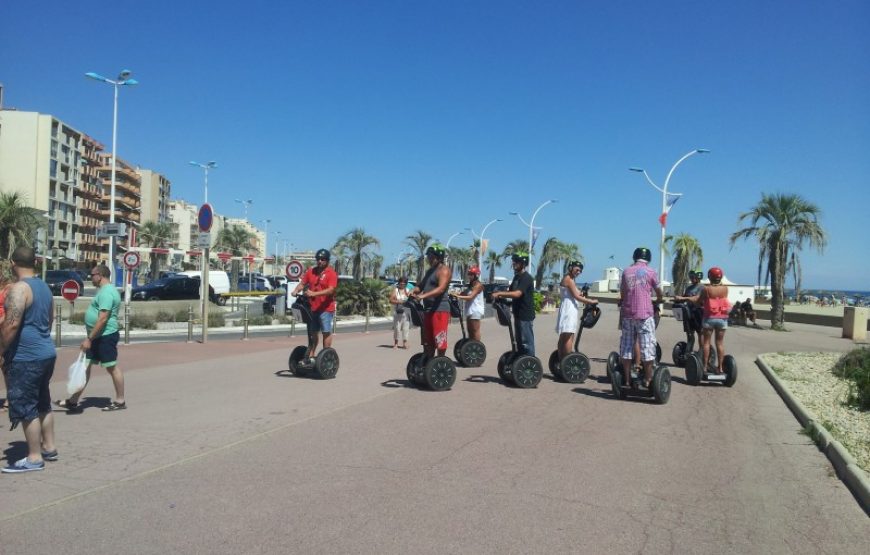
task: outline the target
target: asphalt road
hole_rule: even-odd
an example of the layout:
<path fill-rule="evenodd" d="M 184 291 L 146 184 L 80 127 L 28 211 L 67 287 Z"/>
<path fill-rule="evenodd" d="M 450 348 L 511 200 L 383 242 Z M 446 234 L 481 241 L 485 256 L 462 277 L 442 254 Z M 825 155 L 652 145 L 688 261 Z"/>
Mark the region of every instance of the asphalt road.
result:
<path fill-rule="evenodd" d="M 614 400 L 604 379 L 604 359 L 617 343 L 615 308 L 609 306 L 595 329 L 585 331 L 580 348 L 593 359 L 593 378 L 579 386 L 555 382 L 547 376 L 534 391 L 512 388 L 498 379 L 494 363 L 508 345 L 508 332 L 490 318 L 482 328 L 489 355 L 483 368 L 463 369 L 451 392 L 418 391 L 405 382 L 405 362 L 414 351 L 393 350 L 391 332 L 347 333 L 335 338 L 342 364 L 336 380 L 321 381 L 282 374 L 290 348 L 303 337 L 123 346 L 120 354 L 127 376 L 129 410 L 103 414 L 97 407 L 108 402 L 112 386 L 103 372 L 94 374 L 83 415 L 55 413 L 61 459 L 42 472 L 0 476 L 0 550 L 10 553 L 476 553 L 866 553 L 870 520 L 754 365 L 757 353 L 786 350 L 848 350 L 853 344 L 838 337 L 839 329 L 795 325 L 788 334 L 736 327 L 725 340 L 742 370 L 735 388 L 686 386 L 678 369 L 669 405 Z M 537 353 L 544 360 L 555 346 L 554 317 L 547 314 L 536 321 Z M 665 318 L 658 334 L 666 354 L 682 334 L 673 320 Z M 22 433 L 3 431 L 6 460 L 23 455 Z M 73 358 L 74 348 L 59 352 L 59 374 Z M 51 386 L 56 397 L 63 395 L 62 375 Z"/>

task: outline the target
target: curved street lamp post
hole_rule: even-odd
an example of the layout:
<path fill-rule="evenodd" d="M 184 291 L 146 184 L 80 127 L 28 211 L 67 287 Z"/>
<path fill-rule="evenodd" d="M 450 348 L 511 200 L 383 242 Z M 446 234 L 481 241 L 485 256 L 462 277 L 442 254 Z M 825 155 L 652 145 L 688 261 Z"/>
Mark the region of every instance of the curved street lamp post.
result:
<path fill-rule="evenodd" d="M 510 212 L 511 215 L 516 215 L 522 223 L 529 227 L 529 253 L 530 259 L 529 270 L 531 270 L 531 263 L 533 248 L 532 244 L 533 242 L 534 221 L 541 209 L 550 204 L 558 202 L 558 199 L 550 199 L 541 204 L 534 212 L 529 222 L 526 222 L 518 212 Z"/>

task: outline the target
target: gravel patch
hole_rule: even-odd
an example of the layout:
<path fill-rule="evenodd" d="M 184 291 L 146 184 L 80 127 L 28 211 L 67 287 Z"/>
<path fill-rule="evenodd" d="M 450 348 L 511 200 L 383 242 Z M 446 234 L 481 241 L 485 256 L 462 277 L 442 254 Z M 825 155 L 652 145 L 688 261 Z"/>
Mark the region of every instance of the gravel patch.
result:
<path fill-rule="evenodd" d="M 847 404 L 848 392 L 848 381 L 834 375 L 832 369 L 842 355 L 837 353 L 771 353 L 764 356 L 768 365 L 788 388 L 794 397 L 798 399 L 821 425 L 854 456 L 858 464 L 866 473 L 870 474 L 870 412 L 860 410 Z"/>

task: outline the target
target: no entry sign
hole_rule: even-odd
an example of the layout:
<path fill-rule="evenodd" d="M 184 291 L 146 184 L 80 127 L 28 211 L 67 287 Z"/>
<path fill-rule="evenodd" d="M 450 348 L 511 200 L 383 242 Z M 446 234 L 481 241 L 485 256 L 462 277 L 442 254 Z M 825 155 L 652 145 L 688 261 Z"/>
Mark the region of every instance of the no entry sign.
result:
<path fill-rule="evenodd" d="M 78 283 L 74 280 L 67 280 L 62 284 L 61 291 L 62 297 L 68 301 L 73 302 L 80 294 L 80 288 Z"/>

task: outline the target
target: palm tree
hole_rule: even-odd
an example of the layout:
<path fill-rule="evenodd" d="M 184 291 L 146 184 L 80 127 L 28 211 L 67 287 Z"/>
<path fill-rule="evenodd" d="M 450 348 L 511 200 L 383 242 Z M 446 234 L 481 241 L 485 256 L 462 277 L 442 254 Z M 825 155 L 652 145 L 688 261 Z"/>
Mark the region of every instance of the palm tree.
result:
<path fill-rule="evenodd" d="M 361 280 L 363 272 L 363 257 L 368 254 L 367 249 L 375 245 L 380 246 L 380 241 L 375 237 L 367 234 L 363 228 L 354 228 L 346 233 L 337 240 L 336 246 L 340 245 L 347 248 L 351 260 L 352 268 L 352 274 L 355 280 Z"/>
<path fill-rule="evenodd" d="M 36 231 L 44 220 L 40 211 L 34 208 L 26 206 L 24 197 L 17 191 L 11 192 L 0 192 L 0 255 L 9 258 L 16 247 L 20 245 L 27 245 L 31 244 L 36 235 Z"/>
<path fill-rule="evenodd" d="M 703 253 L 699 241 L 694 237 L 687 233 L 680 233 L 674 236 L 669 236 L 666 240 L 674 254 L 672 268 L 673 290 L 675 294 L 681 295 L 685 289 L 689 281 L 689 272 L 701 266 L 703 262 Z"/>
<path fill-rule="evenodd" d="M 425 253 L 427 247 L 432 239 L 431 235 L 421 230 L 416 230 L 412 235 L 406 236 L 405 243 L 416 251 L 417 255 L 417 276 L 416 281 L 420 282 L 422 279 L 424 267 Z"/>
<path fill-rule="evenodd" d="M 228 251 L 234 256 L 242 256 L 246 254 L 250 246 L 251 241 L 255 235 L 240 225 L 234 225 L 222 228 L 218 234 L 216 240 L 215 248 L 224 251 Z M 237 289 L 238 278 L 240 271 L 240 260 L 232 260 L 231 267 L 231 282 Z"/>
<path fill-rule="evenodd" d="M 371 273 L 372 279 L 378 279 L 381 273 L 381 267 L 383 266 L 384 258 L 382 255 L 378 254 L 368 253 L 366 260 L 366 264 Z"/>
<path fill-rule="evenodd" d="M 156 248 L 166 248 L 170 246 L 172 229 L 169 222 L 146 221 L 139 229 L 138 234 L 139 241 L 145 246 Z M 150 254 L 151 264 L 151 279 L 154 280 L 159 276 L 160 262 L 168 256 L 164 254 L 155 254 Z"/>
<path fill-rule="evenodd" d="M 517 239 L 508 243 L 503 250 L 501 255 L 503 259 L 509 258 L 513 253 L 518 252 L 522 252 L 529 253 L 529 241 L 521 239 Z"/>
<path fill-rule="evenodd" d="M 339 241 L 336 242 L 331 249 L 331 257 L 335 272 L 341 275 L 346 268 L 349 257 L 349 251 L 348 247 L 345 243 L 341 242 L 339 237 Z"/>
<path fill-rule="evenodd" d="M 542 249 L 535 275 L 535 282 L 539 284 L 543 283 L 544 275 L 547 269 L 553 265 L 562 262 L 563 270 L 563 274 L 567 269 L 565 266 L 570 259 L 582 259 L 579 253 L 579 248 L 576 244 L 570 243 L 564 243 L 554 237 L 550 237 L 545 243 Z"/>
<path fill-rule="evenodd" d="M 738 239 L 748 239 L 752 237 L 760 243 L 760 258 L 766 256 L 768 261 L 767 273 L 771 279 L 771 321 L 773 329 L 784 329 L 784 291 L 785 279 L 791 254 L 801 250 L 806 244 L 814 248 L 819 252 L 823 252 L 827 242 L 826 234 L 819 222 L 821 211 L 816 205 L 795 194 L 783 194 L 779 193 L 770 195 L 763 193 L 761 201 L 749 211 L 741 214 L 738 219 L 738 224 L 748 220 L 749 225 L 733 233 L 730 238 L 732 248 Z"/>
<path fill-rule="evenodd" d="M 488 267 L 489 275 L 488 283 L 493 283 L 494 281 L 496 268 L 500 267 L 504 258 L 503 255 L 494 250 L 488 250 L 485 260 L 485 263 Z"/>

